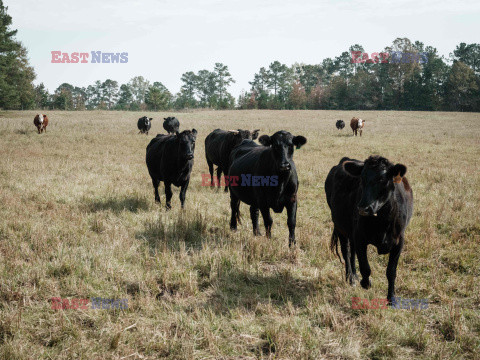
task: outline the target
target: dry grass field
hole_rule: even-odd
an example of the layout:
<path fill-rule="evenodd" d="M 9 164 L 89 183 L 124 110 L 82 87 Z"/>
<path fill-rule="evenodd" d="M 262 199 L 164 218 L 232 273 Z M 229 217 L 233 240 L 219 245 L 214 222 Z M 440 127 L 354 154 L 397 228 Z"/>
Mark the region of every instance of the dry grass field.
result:
<path fill-rule="evenodd" d="M 480 359 L 480 113 L 304 111 L 203 111 L 187 113 L 148 113 L 154 118 L 150 136 L 137 134 L 136 121 L 143 113 L 117 112 L 47 112 L 50 122 L 46 134 L 38 135 L 33 124 L 34 111 L 0 113 L 0 359 L 318 359 Z M 329 248 L 332 225 L 324 191 L 326 173 L 344 156 L 362 159 L 376 153 L 407 166 L 407 176 L 414 192 L 414 214 L 406 233 L 406 242 L 397 271 L 397 296 L 429 300 L 428 310 L 352 310 L 351 297 L 386 298 L 387 287 L 385 272 L 388 256 L 378 256 L 374 247 L 369 248 L 372 288 L 350 287 L 344 281 L 343 266 Z M 204 155 L 204 138 L 214 129 L 261 128 L 260 134 L 272 134 L 280 128 L 308 138 L 307 144 L 293 154 L 300 180 L 296 248 L 289 251 L 286 213 L 273 215 L 272 239 L 254 237 L 247 207 L 241 204 L 243 220 L 236 233 L 229 232 L 229 195 L 201 185 L 201 174 L 209 172 Z M 173 210 L 166 213 L 164 192 L 161 185 L 161 207 L 154 203 L 153 187 L 145 165 L 145 147 L 154 135 L 164 132 L 161 119 L 169 114 L 179 117 L 182 129 L 198 129 L 194 167 L 186 197 L 186 209 L 180 210 L 179 189 L 174 187 Z M 128 310 L 83 309 L 51 310 L 51 298 L 128 298 Z M 355 115 L 367 120 L 362 137 L 352 137 L 348 119 Z M 348 126 L 341 132 L 334 127 L 337 119 L 345 119 Z"/>

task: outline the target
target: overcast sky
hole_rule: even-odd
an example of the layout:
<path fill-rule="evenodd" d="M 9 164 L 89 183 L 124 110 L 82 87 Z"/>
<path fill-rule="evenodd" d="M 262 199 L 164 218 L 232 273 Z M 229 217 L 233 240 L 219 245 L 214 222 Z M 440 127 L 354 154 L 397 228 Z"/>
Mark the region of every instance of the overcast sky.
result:
<path fill-rule="evenodd" d="M 87 86 L 98 80 L 112 79 L 124 84 L 134 76 L 141 75 L 151 81 L 160 81 L 174 94 L 181 86 L 180 77 L 185 71 L 212 70 L 215 62 L 227 64 L 236 83 L 231 86 L 230 91 L 236 98 L 243 89 L 247 90 L 255 72 L 275 60 L 291 65 L 296 62 L 317 64 L 327 57 L 335 58 L 354 44 L 361 44 L 368 53 L 381 51 L 397 37 L 408 37 L 411 41 L 419 40 L 437 49 L 441 55 L 448 56 L 460 42 L 480 43 L 480 1 L 408 0 L 387 1 L 373 0 L 338 1 L 228 0 L 79 0 L 3 0 L 18 32 L 17 38 L 28 48 L 30 62 L 37 74 L 36 84 L 43 82 L 51 92 L 64 81 L 77 86 Z M 51 63 L 51 51 L 74 52 L 128 52 L 128 64 L 63 64 Z"/>

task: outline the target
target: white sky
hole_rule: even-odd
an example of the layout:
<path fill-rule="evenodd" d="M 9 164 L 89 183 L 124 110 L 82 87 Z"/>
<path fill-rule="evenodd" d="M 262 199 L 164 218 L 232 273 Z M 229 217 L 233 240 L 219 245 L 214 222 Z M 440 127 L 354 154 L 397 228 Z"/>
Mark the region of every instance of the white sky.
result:
<path fill-rule="evenodd" d="M 37 74 L 36 84 L 43 82 L 51 92 L 64 81 L 77 86 L 87 86 L 98 80 L 112 79 L 123 83 L 140 74 L 152 82 L 160 81 L 174 94 L 181 86 L 180 78 L 183 72 L 205 69 L 212 70 L 215 62 L 225 63 L 236 81 L 229 90 L 236 98 L 242 89 L 247 90 L 255 72 L 275 60 L 291 65 L 296 62 L 317 64 L 327 57 L 333 58 L 348 50 L 349 46 L 358 43 L 369 53 L 381 51 L 397 37 L 408 37 L 411 41 L 419 40 L 437 49 L 441 55 L 448 56 L 460 42 L 480 43 L 480 1 L 410 0 L 383 1 L 377 0 L 339 0 L 335 1 L 307 0 L 288 1 L 283 0 L 79 0 L 3 0 L 13 20 L 13 28 L 18 29 L 17 38 L 28 48 L 30 60 Z M 63 64 L 51 63 L 51 50 L 70 53 L 96 51 L 109 52 L 128 52 L 128 64 Z"/>

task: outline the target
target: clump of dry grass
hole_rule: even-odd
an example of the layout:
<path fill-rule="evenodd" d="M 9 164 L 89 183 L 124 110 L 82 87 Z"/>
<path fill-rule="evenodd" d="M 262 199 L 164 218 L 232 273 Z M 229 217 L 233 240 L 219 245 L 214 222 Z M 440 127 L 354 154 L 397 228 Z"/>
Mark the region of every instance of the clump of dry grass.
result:
<path fill-rule="evenodd" d="M 153 113 L 152 134 L 163 132 L 161 118 L 176 114 L 183 129 L 195 127 L 199 132 L 194 168 L 187 194 L 186 209 L 181 211 L 176 187 L 170 212 L 154 203 L 153 189 L 145 165 L 145 148 L 152 136 L 137 135 L 136 121 L 143 113 L 100 112 L 50 112 L 49 132 L 38 136 L 32 122 L 35 112 L 5 112 L 0 121 L 0 315 L 0 358 L 174 358 L 376 358 L 477 358 L 480 344 L 479 289 L 480 218 L 479 115 L 461 113 L 302 111 L 207 111 L 173 114 Z M 362 159 L 376 153 L 405 164 L 415 197 L 414 216 L 406 234 L 406 245 L 398 266 L 397 295 L 404 298 L 429 298 L 429 310 L 351 310 L 351 297 L 385 298 L 387 286 L 385 271 L 387 259 L 369 248 L 373 287 L 368 291 L 347 286 L 343 279 L 343 267 L 328 248 L 332 225 L 323 187 L 327 172 L 344 156 Z M 203 145 L 203 138 L 215 128 L 260 128 L 263 135 L 282 129 L 307 137 L 308 143 L 294 154 L 300 181 L 296 250 L 289 250 L 286 214 L 274 214 L 273 239 L 253 236 L 247 207 L 242 203 L 243 222 L 234 234 L 229 229 L 229 196 L 221 191 L 201 186 L 201 174 L 208 172 Z M 50 298 L 128 298 L 127 310 L 52 310 Z M 362 138 L 351 136 L 348 128 L 340 132 L 334 127 L 337 119 L 349 120 L 353 115 L 368 119 Z"/>

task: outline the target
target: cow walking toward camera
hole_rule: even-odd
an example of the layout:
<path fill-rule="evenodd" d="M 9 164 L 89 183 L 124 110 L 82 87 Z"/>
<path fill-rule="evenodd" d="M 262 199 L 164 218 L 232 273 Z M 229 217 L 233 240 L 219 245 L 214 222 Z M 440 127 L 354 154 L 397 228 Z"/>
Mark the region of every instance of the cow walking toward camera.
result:
<path fill-rule="evenodd" d="M 401 164 L 393 164 L 385 158 L 378 156 L 372 156 L 364 161 L 355 160 L 344 157 L 339 163 L 330 170 L 325 182 L 325 190 L 328 205 L 330 209 L 334 226 L 330 244 L 332 251 L 336 250 L 338 256 L 338 241 L 345 264 L 346 280 L 353 286 L 357 278 L 355 264 L 355 255 L 357 256 L 362 277 L 360 283 L 363 288 L 367 289 L 371 287 L 370 276 L 371 272 L 367 257 L 367 245 L 373 245 L 377 248 L 378 254 L 389 254 L 389 259 L 386 274 L 388 282 L 387 298 L 390 302 L 395 295 L 395 284 L 397 264 L 404 244 L 404 233 L 413 213 L 413 193 L 405 175 L 407 168 Z"/>
<path fill-rule="evenodd" d="M 44 130 L 46 134 L 46 128 L 48 124 L 48 119 L 47 115 L 41 114 L 37 114 L 34 118 L 34 124 L 37 128 L 38 132 L 38 134 L 41 134 Z"/>
<path fill-rule="evenodd" d="M 342 120 L 337 120 L 336 123 L 336 127 L 338 130 L 342 130 L 345 126 L 345 122 Z"/>
<path fill-rule="evenodd" d="M 362 136 L 362 132 L 365 125 L 365 120 L 355 117 L 354 116 L 351 120 L 350 126 L 351 126 L 353 133 L 354 136 L 357 136 L 357 131 L 361 137 Z"/>
<path fill-rule="evenodd" d="M 151 120 L 152 122 L 153 118 L 148 118 L 147 116 L 143 116 L 141 119 L 140 117 L 137 123 L 137 126 L 139 130 L 139 135 L 140 133 L 148 135 L 148 133 L 151 128 Z"/>
<path fill-rule="evenodd" d="M 245 140 L 231 152 L 231 164 L 228 175 L 231 201 L 231 215 L 230 228 L 236 231 L 239 212 L 240 201 L 250 205 L 250 214 L 253 226 L 253 235 L 261 235 L 258 226 L 259 209 L 262 215 L 266 231 L 266 236 L 270 239 L 273 220 L 270 215 L 270 208 L 276 213 L 281 213 L 285 207 L 287 211 L 287 223 L 289 230 L 289 247 L 295 243 L 295 229 L 296 223 L 298 180 L 295 164 L 293 160 L 294 146 L 298 149 L 306 143 L 307 139 L 302 136 L 294 136 L 286 131 L 279 131 L 271 136 L 263 135 L 259 138 L 260 146 L 252 140 Z M 232 179 L 238 179 L 238 186 L 233 186 Z"/>
<path fill-rule="evenodd" d="M 258 136 L 259 129 L 251 131 L 238 129 L 239 130 L 231 130 L 227 131 L 219 129 L 216 129 L 207 136 L 205 140 L 205 154 L 211 178 L 211 185 L 214 186 L 214 180 L 213 176 L 214 172 L 214 165 L 217 165 L 217 174 L 218 186 L 220 189 L 221 178 L 222 172 L 225 176 L 230 166 L 230 157 L 231 151 L 245 139 L 255 140 Z M 228 186 L 225 186 L 225 192 L 228 192 Z"/>
<path fill-rule="evenodd" d="M 153 183 L 156 202 L 160 203 L 160 199 L 158 189 L 160 182 L 163 181 L 165 186 L 166 204 L 166 210 L 171 209 L 171 203 L 172 193 L 171 186 L 172 184 L 177 187 L 181 187 L 180 194 L 181 207 L 184 208 L 186 194 L 194 161 L 194 153 L 197 131 L 193 129 L 170 135 L 159 134 L 153 138 L 147 147 L 146 154 L 146 164 Z"/>
<path fill-rule="evenodd" d="M 174 134 L 179 131 L 179 120 L 175 117 L 166 117 L 168 118 L 164 118 L 163 126 L 165 130 L 166 130 L 168 134 Z"/>

